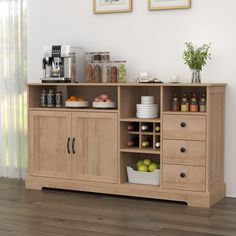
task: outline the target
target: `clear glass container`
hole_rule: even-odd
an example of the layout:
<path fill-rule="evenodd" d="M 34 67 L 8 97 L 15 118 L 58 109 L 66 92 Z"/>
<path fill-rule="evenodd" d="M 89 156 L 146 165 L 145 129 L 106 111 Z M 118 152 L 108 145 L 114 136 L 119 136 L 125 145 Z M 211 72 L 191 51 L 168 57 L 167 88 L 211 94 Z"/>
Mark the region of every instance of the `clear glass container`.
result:
<path fill-rule="evenodd" d="M 199 110 L 199 105 L 197 99 L 196 94 L 194 93 L 191 98 L 190 101 L 190 112 L 198 112 Z"/>
<path fill-rule="evenodd" d="M 93 59 L 93 82 L 96 83 L 101 83 L 102 81 L 102 67 L 101 54 L 100 52 L 96 52 L 95 54 L 94 52 Z"/>
<path fill-rule="evenodd" d="M 181 112 L 189 112 L 189 103 L 187 94 L 184 94 L 181 101 Z"/>
<path fill-rule="evenodd" d="M 87 52 L 85 53 L 86 57 L 86 77 L 85 82 L 90 83 L 94 82 L 93 81 L 93 62 L 94 52 Z"/>
<path fill-rule="evenodd" d="M 111 61 L 110 74 L 110 78 L 109 82 L 112 83 L 117 83 L 118 81 L 118 70 L 119 62 L 115 61 Z"/>
<path fill-rule="evenodd" d="M 117 61 L 118 67 L 118 82 L 122 83 L 126 83 L 127 81 L 126 66 L 127 62 L 125 61 Z"/>
<path fill-rule="evenodd" d="M 172 100 L 171 101 L 171 111 L 175 111 L 176 112 L 180 111 L 180 100 L 177 94 L 175 93 L 173 96 Z"/>
<path fill-rule="evenodd" d="M 102 65 L 102 83 L 107 83 L 109 82 L 110 72 L 110 63 L 108 62 L 103 62 Z"/>
<path fill-rule="evenodd" d="M 201 99 L 200 97 L 199 106 L 199 111 L 202 112 L 206 112 L 207 110 L 207 106 L 206 95 L 207 94 L 203 93 Z"/>

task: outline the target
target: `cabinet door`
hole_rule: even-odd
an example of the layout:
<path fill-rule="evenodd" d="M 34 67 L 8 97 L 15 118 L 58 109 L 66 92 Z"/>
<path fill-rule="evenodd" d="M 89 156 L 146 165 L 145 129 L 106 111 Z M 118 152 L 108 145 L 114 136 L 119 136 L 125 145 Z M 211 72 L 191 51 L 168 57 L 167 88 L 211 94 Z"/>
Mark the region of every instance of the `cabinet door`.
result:
<path fill-rule="evenodd" d="M 111 113 L 78 112 L 72 114 L 72 130 L 75 146 L 75 152 L 72 165 L 73 172 L 73 178 L 81 180 L 104 182 L 111 183 L 117 183 L 117 172 L 118 174 L 117 165 L 118 161 L 117 128 L 117 114 Z"/>
<path fill-rule="evenodd" d="M 68 152 L 67 146 L 68 138 L 71 137 L 71 113 L 67 112 L 63 112 L 31 111 L 29 114 L 29 143 L 30 175 L 46 177 L 71 178 L 71 156 Z"/>

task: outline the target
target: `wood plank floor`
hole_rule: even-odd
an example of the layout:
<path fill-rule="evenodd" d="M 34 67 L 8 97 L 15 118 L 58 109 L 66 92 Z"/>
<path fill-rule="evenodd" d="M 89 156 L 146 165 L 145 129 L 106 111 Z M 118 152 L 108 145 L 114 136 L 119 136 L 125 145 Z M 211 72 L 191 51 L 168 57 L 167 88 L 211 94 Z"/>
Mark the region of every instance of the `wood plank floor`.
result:
<path fill-rule="evenodd" d="M 190 208 L 183 204 L 171 202 L 103 195 L 77 192 L 53 190 L 36 191 L 24 189 L 24 182 L 0 178 L 0 236 L 106 236 L 147 236 L 208 236 L 219 235 L 236 236 L 236 199 L 227 198 L 211 209 L 197 208 Z"/>

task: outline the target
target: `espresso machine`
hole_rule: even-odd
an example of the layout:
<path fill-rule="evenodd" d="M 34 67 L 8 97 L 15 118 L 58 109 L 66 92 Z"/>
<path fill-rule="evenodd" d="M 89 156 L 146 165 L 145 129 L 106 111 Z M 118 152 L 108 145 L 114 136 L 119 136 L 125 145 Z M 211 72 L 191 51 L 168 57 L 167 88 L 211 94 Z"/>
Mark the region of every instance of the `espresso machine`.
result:
<path fill-rule="evenodd" d="M 53 83 L 78 82 L 83 82 L 84 72 L 84 49 L 77 47 L 72 47 L 68 45 L 54 45 L 50 46 L 44 46 L 44 55 L 42 61 L 43 73 L 43 77 L 41 78 L 42 82 Z"/>

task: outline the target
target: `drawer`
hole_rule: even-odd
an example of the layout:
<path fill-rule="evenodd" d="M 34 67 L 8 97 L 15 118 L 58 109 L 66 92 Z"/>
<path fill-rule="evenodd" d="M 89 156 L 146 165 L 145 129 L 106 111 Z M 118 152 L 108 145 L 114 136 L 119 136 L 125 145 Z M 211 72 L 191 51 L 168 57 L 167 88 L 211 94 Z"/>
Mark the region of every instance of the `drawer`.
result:
<path fill-rule="evenodd" d="M 205 141 L 196 141 L 176 140 L 163 140 L 163 161 L 164 163 L 173 164 L 187 164 L 192 165 L 205 166 L 206 160 L 206 145 Z"/>
<path fill-rule="evenodd" d="M 200 191 L 205 191 L 206 187 L 205 178 L 205 167 L 186 166 L 182 165 L 174 165 L 164 164 L 163 167 L 163 186 L 164 188 L 173 189 L 185 190 Z"/>
<path fill-rule="evenodd" d="M 179 115 L 164 115 L 163 120 L 163 138 L 166 139 L 178 139 L 197 140 L 206 140 L 206 118 L 205 116 Z"/>

